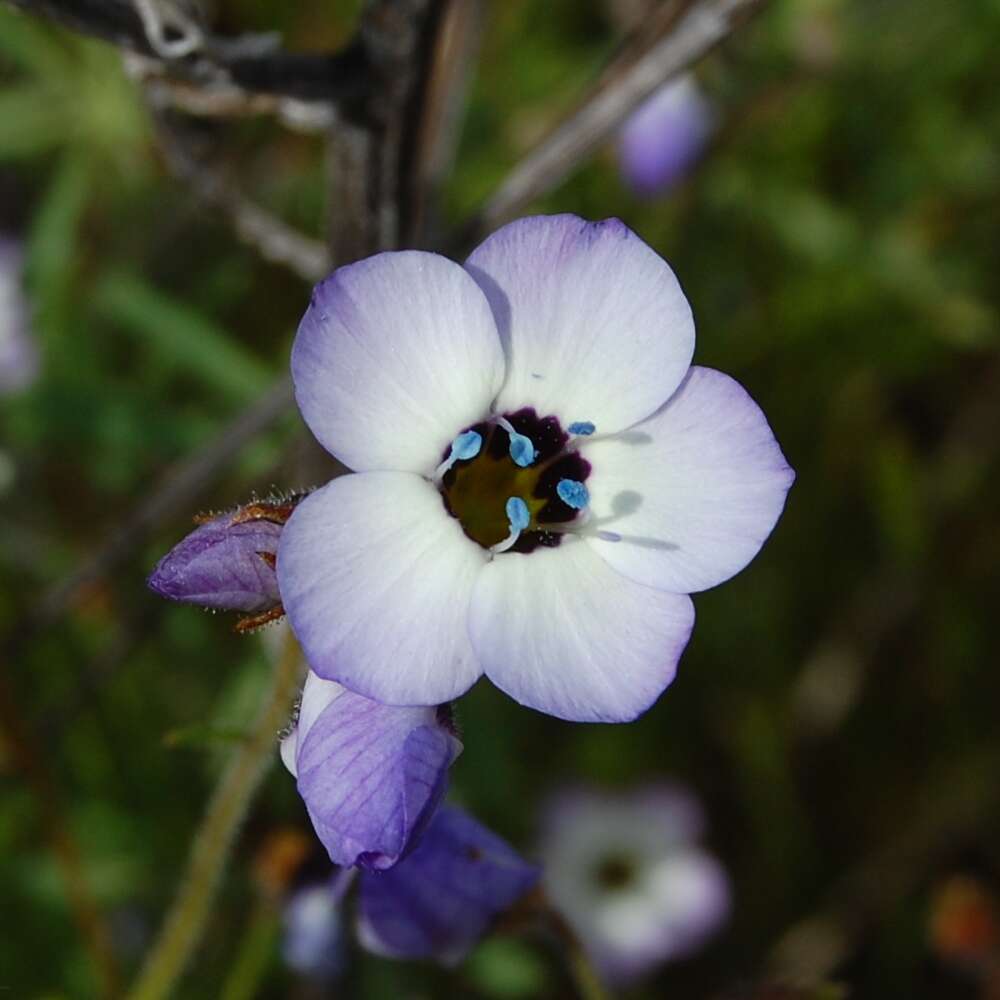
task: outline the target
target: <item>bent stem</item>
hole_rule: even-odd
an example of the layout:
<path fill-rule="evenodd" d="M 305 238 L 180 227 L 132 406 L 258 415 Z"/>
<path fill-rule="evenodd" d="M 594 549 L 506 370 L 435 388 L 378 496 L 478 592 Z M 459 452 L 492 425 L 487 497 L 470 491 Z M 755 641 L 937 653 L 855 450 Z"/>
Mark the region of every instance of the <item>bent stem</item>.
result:
<path fill-rule="evenodd" d="M 237 832 L 251 802 L 275 756 L 277 734 L 287 722 L 300 679 L 301 655 L 292 634 L 288 631 L 275 667 L 270 688 L 263 699 L 260 711 L 245 741 L 235 752 L 225 769 L 212 797 L 202 823 L 193 840 L 186 869 L 178 893 L 129 996 L 130 1000 L 159 1000 L 169 995 L 196 948 L 216 895 L 218 883 Z"/>

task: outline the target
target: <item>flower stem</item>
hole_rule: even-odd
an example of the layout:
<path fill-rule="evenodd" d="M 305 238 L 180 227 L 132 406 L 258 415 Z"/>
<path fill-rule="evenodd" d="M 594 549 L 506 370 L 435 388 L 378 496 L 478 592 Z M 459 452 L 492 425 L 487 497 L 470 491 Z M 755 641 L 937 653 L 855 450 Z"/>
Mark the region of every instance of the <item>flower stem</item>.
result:
<path fill-rule="evenodd" d="M 244 933 L 236 958 L 222 988 L 220 995 L 221 1000 L 250 1000 L 257 995 L 260 981 L 268 969 L 279 927 L 279 920 L 272 901 L 262 896 L 257 901 Z"/>
<path fill-rule="evenodd" d="M 582 943 L 573 928 L 558 910 L 547 902 L 544 913 L 551 930 L 560 943 L 568 970 L 581 1000 L 609 1000 L 609 996 Z"/>
<path fill-rule="evenodd" d="M 161 1000 L 170 994 L 196 948 L 213 903 L 220 878 L 239 826 L 275 755 L 276 735 L 287 721 L 293 700 L 299 686 L 301 658 L 296 642 L 289 630 L 275 665 L 272 682 L 246 740 L 234 753 L 223 773 L 192 843 L 186 870 L 177 895 L 129 996 L 129 1000 Z"/>

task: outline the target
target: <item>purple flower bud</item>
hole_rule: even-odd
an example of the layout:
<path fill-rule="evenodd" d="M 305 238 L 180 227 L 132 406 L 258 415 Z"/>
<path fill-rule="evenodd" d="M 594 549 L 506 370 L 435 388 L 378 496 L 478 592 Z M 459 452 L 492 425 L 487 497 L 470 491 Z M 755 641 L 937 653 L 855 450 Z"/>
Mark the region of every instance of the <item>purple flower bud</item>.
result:
<path fill-rule="evenodd" d="M 462 750 L 462 745 L 435 707 L 393 707 L 371 701 L 310 672 L 305 684 L 297 725 L 281 746 L 282 759 L 295 777 L 316 832 L 335 864 L 375 870 L 390 868 L 406 854 L 429 822 L 446 789 L 448 768 Z"/>
<path fill-rule="evenodd" d="M 691 76 L 683 76 L 666 84 L 651 95 L 625 122 L 619 138 L 619 160 L 623 177 L 636 194 L 643 197 L 650 197 L 660 194 L 681 180 L 698 159 L 713 129 L 713 116 L 710 104 Z"/>
<path fill-rule="evenodd" d="M 398 958 L 432 958 L 450 965 L 459 962 L 497 918 L 537 883 L 541 871 L 521 858 L 506 842 L 465 813 L 453 807 L 443 807 L 435 816 L 413 853 L 390 871 L 363 874 L 360 886 L 358 930 L 362 945 L 376 954 Z"/>
<path fill-rule="evenodd" d="M 215 609 L 240 611 L 252 614 L 264 612 L 280 604 L 275 565 L 281 524 L 262 519 L 240 520 L 241 511 L 233 511 L 210 520 L 188 535 L 159 562 L 148 580 L 149 587 L 162 597 Z"/>
<path fill-rule="evenodd" d="M 688 793 L 672 785 L 653 785 L 629 794 L 612 795 L 588 790 L 566 792 L 556 797 L 546 814 L 545 837 L 540 850 L 545 866 L 545 889 L 550 900 L 573 927 L 608 981 L 628 983 L 661 963 L 696 951 L 729 915 L 730 895 L 728 878 L 718 861 L 695 843 L 704 825 L 700 806 Z"/>
<path fill-rule="evenodd" d="M 19 245 L 0 236 L 0 395 L 14 392 L 28 386 L 37 375 L 39 364 L 37 345 L 31 336 L 29 325 L 29 311 L 22 288 L 22 254 Z"/>
<path fill-rule="evenodd" d="M 340 911 L 340 899 L 328 883 L 311 883 L 295 891 L 284 907 L 283 916 L 284 933 L 282 943 L 282 954 L 287 964 L 297 972 L 317 980 L 336 979 L 343 971 L 346 958 L 343 922 Z"/>

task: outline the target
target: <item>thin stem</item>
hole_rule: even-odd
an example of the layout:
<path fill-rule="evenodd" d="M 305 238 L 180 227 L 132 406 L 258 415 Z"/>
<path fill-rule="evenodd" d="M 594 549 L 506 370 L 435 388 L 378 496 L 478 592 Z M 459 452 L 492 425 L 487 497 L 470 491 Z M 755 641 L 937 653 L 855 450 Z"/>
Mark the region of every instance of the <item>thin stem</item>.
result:
<path fill-rule="evenodd" d="M 542 911 L 549 927 L 560 944 L 567 968 L 581 1000 L 610 1000 L 610 997 L 593 965 L 587 952 L 575 931 L 562 914 L 545 900 Z"/>
<path fill-rule="evenodd" d="M 220 1000 L 251 1000 L 257 993 L 260 981 L 266 972 L 272 955 L 279 927 L 279 920 L 273 901 L 261 894 L 256 903 L 243 935 L 235 961 L 226 979 L 220 994 Z"/>
<path fill-rule="evenodd" d="M 274 668 L 271 686 L 264 698 L 260 711 L 246 741 L 235 752 L 224 772 L 210 802 L 203 821 L 193 840 L 186 871 L 174 902 L 129 996 L 131 1000 L 159 1000 L 170 994 L 197 947 L 216 895 L 218 884 L 237 832 L 250 804 L 275 756 L 276 735 L 287 721 L 300 678 L 301 656 L 290 630 Z"/>

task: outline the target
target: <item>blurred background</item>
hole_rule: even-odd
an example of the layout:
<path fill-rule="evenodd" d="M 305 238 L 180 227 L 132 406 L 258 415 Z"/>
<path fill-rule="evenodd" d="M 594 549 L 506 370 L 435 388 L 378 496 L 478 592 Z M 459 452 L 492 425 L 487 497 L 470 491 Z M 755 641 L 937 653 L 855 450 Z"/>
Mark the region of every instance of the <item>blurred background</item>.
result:
<path fill-rule="evenodd" d="M 626 789 L 668 776 L 700 796 L 710 823 L 706 841 L 732 877 L 733 916 L 697 956 L 667 965 L 623 996 L 716 997 L 777 972 L 832 979 L 858 998 L 985 997 L 998 946 L 994 905 L 1000 871 L 1000 648 L 996 630 L 1000 553 L 1000 284 L 1000 4 L 995 0 L 775 0 L 694 71 L 713 123 L 703 149 L 665 190 L 641 197 L 624 178 L 611 142 L 532 209 L 622 218 L 672 263 L 693 306 L 699 332 L 696 361 L 734 374 L 761 404 L 798 476 L 783 519 L 759 558 L 735 580 L 697 598 L 698 624 L 675 683 L 647 715 L 628 727 L 568 725 L 521 708 L 483 681 L 457 706 L 466 749 L 453 771 L 454 797 L 530 857 L 543 801 L 567 783 Z M 109 928 L 113 962 L 130 978 L 172 897 L 192 838 L 224 761 L 256 710 L 269 670 L 266 637 L 233 635 L 229 619 L 161 601 L 144 586 L 154 562 L 191 528 L 190 516 L 301 483 L 302 423 L 291 409 L 242 441 L 182 505 L 155 502 L 172 476 L 286 371 L 291 338 L 309 297 L 309 282 L 240 239 L 225 211 L 208 209 L 165 159 L 141 92 L 115 49 L 0 6 L 0 237 L 21 254 L 37 370 L 0 395 L 0 901 L 0 993 L 14 997 L 93 997 L 101 988 L 81 912 Z M 601 71 L 631 13 L 600 0 L 508 1 L 489 5 L 443 213 L 458 227 Z M 290 776 L 275 766 L 242 829 L 207 933 L 179 996 L 323 996 L 281 961 L 279 919 L 253 919 L 274 834 L 310 827 Z M 338 192 L 328 194 L 321 134 L 290 130 L 265 115 L 200 127 L 220 174 L 299 232 L 320 242 Z M 529 935 L 491 936 L 456 971 L 376 959 L 355 950 L 331 996 L 517 998 L 573 995 L 557 956 Z M 228 32 L 280 30 L 289 49 L 334 49 L 350 37 L 360 2 L 218 0 L 212 24 Z M 975 912 L 940 912 L 955 879 L 975 889 Z"/>

